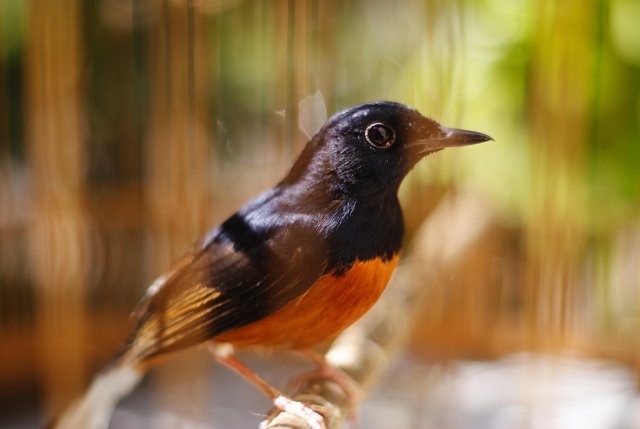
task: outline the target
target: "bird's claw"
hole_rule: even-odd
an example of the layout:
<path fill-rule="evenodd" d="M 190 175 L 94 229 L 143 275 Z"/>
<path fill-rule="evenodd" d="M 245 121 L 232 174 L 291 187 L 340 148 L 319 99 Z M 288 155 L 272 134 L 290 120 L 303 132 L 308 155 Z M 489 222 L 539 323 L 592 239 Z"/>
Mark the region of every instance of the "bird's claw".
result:
<path fill-rule="evenodd" d="M 324 364 L 320 364 L 320 366 L 314 371 L 300 375 L 292 380 L 289 384 L 289 388 L 294 391 L 298 390 L 308 382 L 317 378 L 330 380 L 339 386 L 346 396 L 350 409 L 355 410 L 358 404 L 366 395 L 362 387 L 347 373 L 337 368 Z"/>

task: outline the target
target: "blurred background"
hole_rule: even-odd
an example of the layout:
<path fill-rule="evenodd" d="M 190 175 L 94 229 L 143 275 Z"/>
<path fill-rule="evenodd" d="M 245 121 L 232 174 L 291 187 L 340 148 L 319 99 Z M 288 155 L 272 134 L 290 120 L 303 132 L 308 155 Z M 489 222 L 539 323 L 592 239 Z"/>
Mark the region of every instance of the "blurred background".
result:
<path fill-rule="evenodd" d="M 408 1 L 268 0 L 0 0 L 0 427 L 36 427 L 82 390 L 92 375 L 114 353 L 130 327 L 129 314 L 149 283 L 198 237 L 260 191 L 275 183 L 287 170 L 307 139 L 298 118 L 321 119 L 349 106 L 380 99 L 404 102 L 446 125 L 485 132 L 496 141 L 436 155 L 418 165 L 400 189 L 407 223 L 406 261 L 420 260 L 420 227 L 436 208 L 460 198 L 471 198 L 486 218 L 478 239 L 437 279 L 417 275 L 409 280 L 429 290 L 411 332 L 408 351 L 390 365 L 392 375 L 367 404 L 361 427 L 464 428 L 640 428 L 640 403 L 637 392 L 640 349 L 640 3 L 636 0 L 412 0 Z M 153 374 L 138 402 L 129 402 L 129 427 L 254 427 L 268 408 L 265 401 L 249 407 L 243 381 L 215 368 L 206 356 L 186 354 Z M 192 402 L 162 425 L 149 417 L 134 420 L 145 406 L 152 415 L 166 411 L 177 395 Z M 291 374 L 287 357 L 256 362 L 270 374 Z M 243 387 L 241 396 L 228 395 L 228 404 L 208 392 Z M 217 418 L 194 423 L 203 406 Z M 201 371 L 216 371 L 214 384 L 202 382 Z"/>

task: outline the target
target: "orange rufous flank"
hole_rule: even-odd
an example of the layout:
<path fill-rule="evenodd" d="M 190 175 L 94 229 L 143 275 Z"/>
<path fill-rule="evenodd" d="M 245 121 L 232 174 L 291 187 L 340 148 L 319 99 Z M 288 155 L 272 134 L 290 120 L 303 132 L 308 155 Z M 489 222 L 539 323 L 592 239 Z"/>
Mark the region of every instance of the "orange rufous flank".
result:
<path fill-rule="evenodd" d="M 320 277 L 312 287 L 304 294 L 288 303 L 282 308 L 269 316 L 245 326 L 228 331 L 214 338 L 214 342 L 228 342 L 237 347 L 246 347 L 257 346 L 271 348 L 288 348 L 299 349 L 306 348 L 334 336 L 364 315 L 378 299 L 388 283 L 397 263 L 398 257 L 394 256 L 391 260 L 384 261 L 380 258 L 364 261 L 356 261 L 349 271 L 338 277 L 330 273 Z"/>

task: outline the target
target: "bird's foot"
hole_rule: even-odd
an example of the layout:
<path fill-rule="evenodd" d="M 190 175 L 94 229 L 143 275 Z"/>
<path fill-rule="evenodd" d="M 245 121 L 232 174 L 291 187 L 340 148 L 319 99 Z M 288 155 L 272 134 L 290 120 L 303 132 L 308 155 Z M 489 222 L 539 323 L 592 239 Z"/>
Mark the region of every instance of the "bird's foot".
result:
<path fill-rule="evenodd" d="M 317 369 L 300 375 L 292 380 L 290 384 L 290 388 L 296 390 L 311 380 L 318 379 L 327 379 L 337 384 L 347 397 L 350 405 L 355 405 L 365 397 L 365 393 L 361 386 L 347 373 L 337 368 L 324 364 L 320 364 Z"/>
<path fill-rule="evenodd" d="M 315 361 L 319 364 L 316 370 L 302 374 L 294 378 L 289 385 L 292 391 L 300 390 L 302 386 L 314 380 L 323 379 L 327 379 L 336 384 L 344 393 L 350 411 L 349 418 L 354 425 L 358 422 L 357 414 L 358 404 L 365 396 L 365 393 L 361 386 L 347 373 L 337 368 L 331 366 L 323 362 Z"/>
<path fill-rule="evenodd" d="M 296 401 L 281 394 L 274 399 L 274 406 L 305 421 L 310 429 L 326 429 L 323 416 L 315 410 L 322 407 L 318 407 L 310 406 L 302 402 Z M 268 421 L 266 420 L 260 423 L 260 429 L 267 429 L 268 425 Z"/>
<path fill-rule="evenodd" d="M 323 378 L 331 380 L 339 386 L 348 398 L 350 405 L 355 405 L 365 397 L 366 393 L 359 383 L 355 380 L 346 372 L 327 363 L 323 356 L 311 350 L 302 350 L 297 353 L 303 357 L 311 361 L 317 365 L 316 370 L 307 373 L 295 378 L 289 386 L 293 388 L 299 388 L 303 383 L 307 382 L 311 379 L 318 378 Z"/>

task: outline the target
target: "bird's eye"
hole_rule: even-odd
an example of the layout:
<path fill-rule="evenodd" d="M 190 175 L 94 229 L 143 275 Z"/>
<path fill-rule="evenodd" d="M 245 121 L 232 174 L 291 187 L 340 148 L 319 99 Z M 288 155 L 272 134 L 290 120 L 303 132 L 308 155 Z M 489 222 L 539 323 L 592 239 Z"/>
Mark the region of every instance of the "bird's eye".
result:
<path fill-rule="evenodd" d="M 369 144 L 377 148 L 388 148 L 394 143 L 396 136 L 395 131 L 390 127 L 384 124 L 380 123 L 373 123 L 366 128 L 365 133 L 365 137 Z"/>

